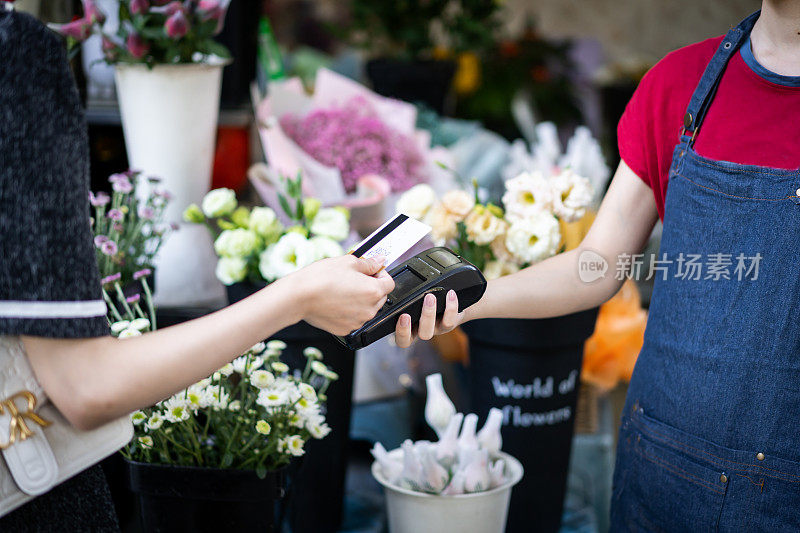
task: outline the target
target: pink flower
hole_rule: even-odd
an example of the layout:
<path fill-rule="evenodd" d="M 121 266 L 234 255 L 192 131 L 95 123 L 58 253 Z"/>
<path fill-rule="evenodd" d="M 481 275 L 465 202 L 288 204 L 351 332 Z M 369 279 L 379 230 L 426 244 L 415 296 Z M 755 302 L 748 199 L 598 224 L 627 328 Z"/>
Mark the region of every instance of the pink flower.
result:
<path fill-rule="evenodd" d="M 129 180 L 126 177 L 124 180 L 120 180 L 112 182 L 112 189 L 117 192 L 121 192 L 122 193 L 127 194 L 133 191 L 133 186 Z"/>
<path fill-rule="evenodd" d="M 147 220 L 152 220 L 155 215 L 155 210 L 151 207 L 144 205 L 140 205 L 138 209 L 138 213 L 141 218 Z"/>
<path fill-rule="evenodd" d="M 124 219 L 124 215 L 122 211 L 118 209 L 112 209 L 108 211 L 107 217 L 110 219 L 118 222 L 123 220 Z"/>
<path fill-rule="evenodd" d="M 129 304 L 133 304 L 139 302 L 141 297 L 138 293 L 134 295 L 126 298 L 126 302 Z"/>
<path fill-rule="evenodd" d="M 99 24 L 103 24 L 106 18 L 105 14 L 99 9 L 94 0 L 82 0 L 83 7 L 84 13 L 84 17 L 88 20 L 92 22 L 96 22 Z"/>
<path fill-rule="evenodd" d="M 106 285 L 113 283 L 120 280 L 121 278 L 121 273 L 116 273 L 105 277 L 101 279 L 101 284 L 105 286 Z"/>
<path fill-rule="evenodd" d="M 218 0 L 200 0 L 198 7 L 202 21 L 207 21 L 212 20 L 217 21 L 217 25 L 214 34 L 215 35 L 221 32 L 224 22 L 226 11 L 226 7 L 223 7 L 221 2 Z"/>
<path fill-rule="evenodd" d="M 57 32 L 66 37 L 70 37 L 78 41 L 82 41 L 88 38 L 90 34 L 92 23 L 89 19 L 84 17 L 65 24 L 57 25 L 52 26 Z"/>
<path fill-rule="evenodd" d="M 174 12 L 167 20 L 165 24 L 166 34 L 171 38 L 176 40 L 185 36 L 189 29 L 189 22 L 182 10 Z"/>
<path fill-rule="evenodd" d="M 138 280 L 141 278 L 149 276 L 153 273 L 151 269 L 143 269 L 136 272 L 134 272 L 133 277 L 134 280 Z"/>
<path fill-rule="evenodd" d="M 130 12 L 135 15 L 145 14 L 148 10 L 150 6 L 148 0 L 131 0 L 129 8 Z"/>
<path fill-rule="evenodd" d="M 115 255 L 118 251 L 117 245 L 114 241 L 108 240 L 101 245 L 100 249 L 102 253 L 106 255 L 111 256 Z"/>
<path fill-rule="evenodd" d="M 123 229 L 123 227 L 122 225 L 118 223 L 114 223 L 113 226 L 112 226 L 115 231 L 119 233 L 122 233 Z"/>
<path fill-rule="evenodd" d="M 146 55 L 149 50 L 149 46 L 139 34 L 131 32 L 127 38 L 126 45 L 129 52 L 135 59 L 140 59 Z"/>
<path fill-rule="evenodd" d="M 103 206 L 109 203 L 110 199 L 109 195 L 104 192 L 98 192 L 95 196 L 95 194 L 89 191 L 89 201 L 93 207 L 98 207 Z"/>
<path fill-rule="evenodd" d="M 95 237 L 94 238 L 94 245 L 98 248 L 99 248 L 105 243 L 109 241 L 109 237 L 108 237 L 104 235 L 99 235 Z"/>

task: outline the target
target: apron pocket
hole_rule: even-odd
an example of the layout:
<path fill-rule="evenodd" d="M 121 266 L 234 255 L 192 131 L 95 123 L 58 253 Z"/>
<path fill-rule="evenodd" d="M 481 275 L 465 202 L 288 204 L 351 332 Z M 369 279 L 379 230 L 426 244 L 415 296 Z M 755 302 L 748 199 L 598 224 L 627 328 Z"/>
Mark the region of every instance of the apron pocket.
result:
<path fill-rule="evenodd" d="M 649 428 L 643 415 L 637 413 L 635 421 L 629 421 L 630 443 L 625 452 L 629 457 L 620 458 L 620 462 L 628 471 L 619 475 L 617 479 L 624 479 L 625 486 L 621 491 L 621 497 L 617 503 L 616 523 L 627 530 L 670 531 L 713 531 L 717 529 L 729 476 L 714 465 L 689 456 L 681 451 L 682 442 L 668 439 L 677 445 L 673 447 L 664 444 L 659 431 L 659 441 L 652 438 L 654 428 Z M 666 425 L 658 422 L 660 432 Z"/>

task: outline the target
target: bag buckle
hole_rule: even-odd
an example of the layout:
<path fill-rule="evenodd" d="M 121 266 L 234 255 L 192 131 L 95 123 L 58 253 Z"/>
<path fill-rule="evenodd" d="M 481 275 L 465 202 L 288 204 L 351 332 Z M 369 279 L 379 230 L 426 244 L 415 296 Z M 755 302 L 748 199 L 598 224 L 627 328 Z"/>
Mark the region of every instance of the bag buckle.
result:
<path fill-rule="evenodd" d="M 24 441 L 30 437 L 35 433 L 29 427 L 26 419 L 43 428 L 51 425 L 51 422 L 44 419 L 38 415 L 35 411 L 37 400 L 35 395 L 29 391 L 23 390 L 0 402 L 0 415 L 7 414 L 10 418 L 10 422 L 8 432 L 8 440 L 5 444 L 0 440 L 0 450 L 5 450 L 12 446 L 17 440 Z M 27 411 L 20 411 L 16 403 L 19 399 L 27 403 Z"/>

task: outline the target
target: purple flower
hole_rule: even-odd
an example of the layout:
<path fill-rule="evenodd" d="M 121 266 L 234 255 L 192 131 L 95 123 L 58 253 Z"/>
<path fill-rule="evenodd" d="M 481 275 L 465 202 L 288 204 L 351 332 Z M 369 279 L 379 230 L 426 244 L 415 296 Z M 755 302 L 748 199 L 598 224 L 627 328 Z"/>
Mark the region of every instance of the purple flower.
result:
<path fill-rule="evenodd" d="M 144 205 L 140 205 L 138 209 L 138 213 L 141 218 L 147 220 L 152 220 L 155 215 L 155 211 L 152 207 Z"/>
<path fill-rule="evenodd" d="M 147 268 L 134 272 L 133 277 L 134 280 L 138 280 L 141 278 L 149 276 L 152 274 L 152 270 Z"/>
<path fill-rule="evenodd" d="M 180 228 L 179 224 L 172 222 L 169 226 L 172 231 L 178 231 Z"/>
<path fill-rule="evenodd" d="M 114 223 L 113 226 L 112 226 L 115 231 L 119 233 L 122 233 L 123 229 L 123 227 L 122 225 L 118 223 Z"/>
<path fill-rule="evenodd" d="M 100 10 L 96 4 L 95 0 L 82 0 L 83 7 L 84 11 L 84 17 L 92 22 L 96 22 L 99 24 L 103 24 L 106 18 L 105 14 Z"/>
<path fill-rule="evenodd" d="M 110 219 L 116 221 L 121 221 L 124 219 L 124 215 L 122 211 L 118 209 L 112 209 L 108 211 L 107 217 Z"/>
<path fill-rule="evenodd" d="M 57 25 L 52 26 L 57 32 L 66 37 L 70 37 L 78 41 L 83 41 L 89 37 L 91 30 L 92 23 L 90 19 L 84 17 L 65 24 Z"/>
<path fill-rule="evenodd" d="M 112 187 L 114 191 L 123 193 L 127 194 L 133 191 L 133 186 L 131 182 L 126 178 L 119 180 L 113 182 Z"/>
<path fill-rule="evenodd" d="M 89 192 L 89 200 L 92 206 L 97 207 L 103 206 L 109 203 L 110 199 L 109 195 L 104 192 L 99 192 L 96 194 Z"/>
<path fill-rule="evenodd" d="M 108 181 L 113 184 L 122 181 L 129 181 L 129 175 L 125 173 L 114 173 L 109 176 Z"/>
<path fill-rule="evenodd" d="M 162 5 L 166 4 L 164 11 L 167 17 L 171 16 L 178 12 L 182 12 L 182 13 L 186 14 L 186 8 L 182 2 L 177 0 L 173 0 L 169 2 L 162 2 Z"/>
<path fill-rule="evenodd" d="M 145 14 L 150 6 L 148 0 L 131 0 L 129 7 L 130 13 L 136 15 Z"/>
<path fill-rule="evenodd" d="M 109 237 L 108 237 L 104 235 L 99 235 L 94 237 L 94 245 L 98 248 L 99 248 L 105 243 L 109 241 Z"/>
<path fill-rule="evenodd" d="M 182 38 L 188 33 L 189 27 L 189 22 L 182 10 L 177 10 L 168 18 L 165 24 L 166 34 L 171 38 L 175 40 Z"/>
<path fill-rule="evenodd" d="M 149 50 L 149 46 L 139 34 L 131 32 L 128 36 L 126 41 L 126 45 L 129 52 L 135 59 L 140 59 L 146 55 Z"/>
<path fill-rule="evenodd" d="M 121 278 L 121 273 L 116 273 L 105 277 L 101 279 L 101 284 L 105 286 L 106 285 L 113 283 L 120 280 Z"/>
<path fill-rule="evenodd" d="M 139 302 L 141 297 L 138 293 L 134 295 L 126 298 L 126 302 L 129 304 L 133 304 Z"/>
<path fill-rule="evenodd" d="M 115 255 L 118 251 L 117 244 L 113 241 L 109 240 L 105 242 L 100 246 L 101 252 L 106 255 L 111 256 Z"/>

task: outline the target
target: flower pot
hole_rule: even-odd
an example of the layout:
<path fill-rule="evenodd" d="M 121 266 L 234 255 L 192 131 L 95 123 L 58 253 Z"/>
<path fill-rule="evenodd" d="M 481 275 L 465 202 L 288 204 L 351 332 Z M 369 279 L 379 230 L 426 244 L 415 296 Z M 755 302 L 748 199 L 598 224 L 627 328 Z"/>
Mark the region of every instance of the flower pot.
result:
<path fill-rule="evenodd" d="M 410 61 L 388 58 L 379 58 L 367 61 L 366 72 L 375 92 L 382 95 L 414 103 L 422 102 L 441 114 L 444 110 L 446 97 L 449 93 L 456 67 L 455 62 L 443 60 L 422 60 Z"/>
<path fill-rule="evenodd" d="M 157 65 L 150 69 L 140 64 L 117 64 L 116 69 L 116 84 L 129 165 L 149 175 L 161 178 L 161 186 L 174 196 L 165 213 L 166 222 L 181 222 L 183 210 L 191 203 L 200 203 L 210 186 L 218 113 L 222 62 L 190 64 Z M 159 289 L 154 296 L 157 306 L 201 305 L 222 297 L 222 287 L 214 275 L 216 261 L 206 227 L 181 223 L 180 228 L 166 239 L 156 260 Z"/>
<path fill-rule="evenodd" d="M 264 480 L 259 478 L 254 471 L 151 464 L 126 461 L 128 484 L 137 499 L 142 530 L 149 532 L 191 531 L 195 532 L 246 531 L 276 531 L 274 520 L 275 503 L 284 496 L 283 470 L 269 472 Z"/>
<path fill-rule="evenodd" d="M 290 487 L 287 496 L 287 511 L 292 533 L 321 533 L 338 531 L 342 519 L 352 403 L 353 377 L 355 354 L 335 339 L 332 335 L 305 322 L 301 322 L 274 333 L 271 339 L 283 340 L 287 345 L 282 359 L 293 368 L 304 368 L 306 360 L 302 353 L 304 347 L 313 346 L 319 348 L 323 353 L 325 364 L 339 375 L 339 379 L 329 387 L 324 413 L 328 424 L 332 429 L 331 433 L 322 440 L 312 440 L 306 444 L 306 453 L 294 468 L 289 468 Z M 227 287 L 229 302 L 233 303 L 266 286 L 262 283 L 238 283 Z"/>
<path fill-rule="evenodd" d="M 523 467 L 515 458 L 501 451 L 496 456 L 505 460 L 507 483 L 488 491 L 461 495 L 447 496 L 419 493 L 390 484 L 383 475 L 377 461 L 372 466 L 372 475 L 385 488 L 390 533 L 441 533 L 450 531 L 462 533 L 499 533 L 505 530 L 507 516 L 512 489 L 523 477 Z M 389 453 L 400 458 L 403 451 L 397 448 Z"/>
<path fill-rule="evenodd" d="M 526 477 L 512 494 L 507 527 L 507 532 L 558 531 L 561 521 L 571 446 L 574 431 L 575 415 L 584 341 L 590 336 L 594 328 L 597 310 L 593 309 L 562 317 L 538 320 L 488 319 L 466 323 L 463 328 L 469 337 L 470 359 L 468 374 L 470 409 L 485 420 L 490 408 L 495 407 L 503 411 L 503 450 L 517 458 L 526 470 Z"/>

